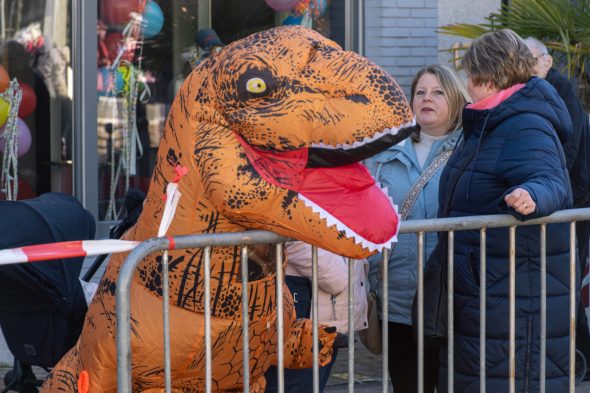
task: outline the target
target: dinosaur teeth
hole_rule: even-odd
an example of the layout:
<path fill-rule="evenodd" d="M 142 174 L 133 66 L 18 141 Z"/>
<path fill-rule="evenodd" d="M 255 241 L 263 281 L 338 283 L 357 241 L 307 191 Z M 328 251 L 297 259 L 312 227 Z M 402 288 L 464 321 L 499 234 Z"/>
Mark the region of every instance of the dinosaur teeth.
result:
<path fill-rule="evenodd" d="M 398 133 L 400 129 L 415 124 L 415 119 L 410 123 L 404 124 L 399 127 L 386 128 L 380 132 L 377 133 L 371 137 L 366 137 L 361 141 L 356 141 L 352 144 L 346 143 L 342 144 L 338 144 L 335 146 L 323 143 L 323 142 L 311 144 L 311 148 L 333 149 L 346 150 L 354 149 L 379 139 L 387 134 L 394 135 Z"/>
<path fill-rule="evenodd" d="M 397 241 L 397 233 L 389 240 L 383 243 L 377 244 L 365 239 L 324 209 L 301 194 L 298 194 L 298 198 L 303 201 L 305 205 L 309 207 L 323 219 L 326 220 L 327 226 L 331 227 L 335 226 L 338 231 L 343 231 L 347 237 L 353 239 L 358 244 L 371 251 L 377 251 L 381 252 L 385 247 L 389 248 L 390 244 Z M 397 206 L 391 202 L 396 212 L 398 211 Z M 391 198 L 389 198 L 390 202 Z"/>

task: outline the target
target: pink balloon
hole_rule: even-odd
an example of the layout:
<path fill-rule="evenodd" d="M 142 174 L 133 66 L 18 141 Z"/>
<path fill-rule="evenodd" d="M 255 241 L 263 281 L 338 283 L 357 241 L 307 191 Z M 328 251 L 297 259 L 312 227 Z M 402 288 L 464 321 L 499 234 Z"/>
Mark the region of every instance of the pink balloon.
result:
<path fill-rule="evenodd" d="M 31 146 L 32 141 L 32 137 L 29 129 L 25 122 L 19 118 L 17 119 L 18 135 L 18 143 L 17 154 L 19 158 L 26 154 L 29 150 Z M 1 135 L 4 133 L 5 127 L 4 125 L 0 130 L 0 152 L 4 153 L 4 139 Z"/>
<path fill-rule="evenodd" d="M 276 11 L 286 11 L 291 10 L 302 0 L 265 0 L 267 4 L 268 5 Z"/>

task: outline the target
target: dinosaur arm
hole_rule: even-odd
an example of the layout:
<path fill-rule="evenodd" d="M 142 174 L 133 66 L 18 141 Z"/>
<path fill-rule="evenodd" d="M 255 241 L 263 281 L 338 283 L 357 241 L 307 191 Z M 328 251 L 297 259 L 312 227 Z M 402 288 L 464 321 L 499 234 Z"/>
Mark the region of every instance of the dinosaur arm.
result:
<path fill-rule="evenodd" d="M 290 334 L 285 344 L 284 368 L 294 369 L 311 368 L 313 365 L 313 336 L 312 321 L 309 319 L 296 319 L 292 326 Z M 335 328 L 320 324 L 318 327 L 319 339 L 318 337 L 319 349 L 319 354 L 318 361 L 320 366 L 325 366 L 331 361 L 334 347 L 334 341 L 337 335 Z"/>

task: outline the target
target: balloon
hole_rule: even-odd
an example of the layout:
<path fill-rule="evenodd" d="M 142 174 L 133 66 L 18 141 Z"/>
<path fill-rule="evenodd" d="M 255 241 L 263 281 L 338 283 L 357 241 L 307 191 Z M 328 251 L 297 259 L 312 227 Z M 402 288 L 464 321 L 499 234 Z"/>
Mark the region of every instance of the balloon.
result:
<path fill-rule="evenodd" d="M 29 150 L 31 146 L 32 141 L 32 137 L 29 129 L 25 122 L 19 118 L 17 119 L 18 137 L 18 141 L 17 154 L 19 158 L 26 154 Z M 4 153 L 4 138 L 2 138 L 5 129 L 4 125 L 0 130 L 0 152 Z"/>
<path fill-rule="evenodd" d="M 9 102 L 8 102 L 2 98 L 0 98 L 0 127 L 4 125 L 9 115 L 10 106 Z"/>
<path fill-rule="evenodd" d="M 114 77 L 114 85 L 112 89 L 111 93 L 115 94 L 123 91 L 125 87 L 126 81 L 125 79 L 128 72 L 127 67 L 129 66 L 125 65 L 119 65 L 112 75 L 110 67 L 102 67 L 98 69 L 97 82 L 97 90 L 100 95 L 106 95 L 109 91 L 109 86 L 111 82 L 111 75 L 115 76 Z"/>
<path fill-rule="evenodd" d="M 5 68 L 1 65 L 0 66 L 0 92 L 4 92 L 9 86 L 10 79 L 8 74 Z"/>
<path fill-rule="evenodd" d="M 110 71 L 108 67 L 102 67 L 98 69 L 97 80 L 97 91 L 98 91 L 100 95 L 104 95 L 108 90 L 109 85 Z"/>
<path fill-rule="evenodd" d="M 102 0 L 100 9 L 101 11 L 101 18 L 106 24 L 115 25 L 122 25 L 127 23 L 131 19 L 130 14 L 132 12 L 138 12 L 139 2 L 136 0 Z"/>
<path fill-rule="evenodd" d="M 97 91 L 100 93 L 105 91 L 105 84 L 104 79 L 105 81 L 104 75 L 102 70 L 106 67 L 101 67 L 103 68 L 99 68 L 97 74 Z"/>
<path fill-rule="evenodd" d="M 127 66 L 119 66 L 115 72 L 115 92 L 120 92 L 124 90 L 126 86 L 126 82 L 125 78 L 128 73 L 128 71 Z"/>
<path fill-rule="evenodd" d="M 302 19 L 303 21 L 303 16 L 299 16 L 289 15 L 283 20 L 282 25 L 301 25 Z"/>
<path fill-rule="evenodd" d="M 292 9 L 302 0 L 265 0 L 267 4 L 268 5 L 276 11 L 287 11 Z"/>
<path fill-rule="evenodd" d="M 23 82 L 19 82 L 19 85 L 22 91 L 22 100 L 19 109 L 18 113 L 19 117 L 24 118 L 28 116 L 34 112 L 37 102 L 37 98 L 35 93 L 33 89 L 27 84 Z"/>
<path fill-rule="evenodd" d="M 328 5 L 328 0 L 311 0 L 310 4 L 312 11 L 314 14 L 314 16 L 321 16 L 326 12 Z"/>
<path fill-rule="evenodd" d="M 151 0 L 149 0 L 146 4 L 145 8 L 142 15 L 143 16 L 142 25 L 142 31 L 145 38 L 152 38 L 158 34 L 161 30 L 164 22 L 164 17 L 161 9 L 158 4 Z"/>

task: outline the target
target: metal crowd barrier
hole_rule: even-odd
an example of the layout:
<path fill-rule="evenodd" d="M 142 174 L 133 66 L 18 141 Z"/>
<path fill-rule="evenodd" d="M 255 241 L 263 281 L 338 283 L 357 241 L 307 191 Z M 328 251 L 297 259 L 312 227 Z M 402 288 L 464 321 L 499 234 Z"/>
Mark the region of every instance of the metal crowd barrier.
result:
<path fill-rule="evenodd" d="M 401 222 L 400 233 L 415 233 L 418 241 L 418 258 L 417 262 L 418 278 L 417 294 L 418 308 L 418 392 L 423 393 L 424 338 L 423 307 L 424 294 L 423 281 L 424 251 L 424 236 L 426 232 L 448 232 L 448 391 L 453 392 L 454 356 L 453 281 L 454 231 L 480 229 L 480 392 L 485 393 L 486 305 L 486 230 L 492 228 L 509 227 L 509 393 L 515 392 L 515 273 L 516 249 L 515 234 L 517 226 L 540 225 L 541 243 L 541 313 L 540 392 L 545 393 L 546 317 L 546 224 L 570 222 L 570 299 L 569 392 L 575 392 L 576 258 L 575 222 L 590 220 L 590 208 L 559 211 L 547 217 L 522 222 L 508 215 L 493 215 L 407 221 Z M 205 392 L 211 392 L 211 347 L 210 268 L 211 248 L 221 246 L 241 246 L 242 280 L 247 283 L 247 246 L 258 244 L 276 244 L 276 282 L 283 282 L 283 268 L 282 243 L 290 239 L 265 231 L 249 231 L 238 233 L 206 234 L 173 237 L 174 249 L 204 248 L 205 292 L 205 351 L 206 355 L 205 376 Z M 130 331 L 130 287 L 135 270 L 143 258 L 155 251 L 164 251 L 162 262 L 163 288 L 163 299 L 168 299 L 168 256 L 171 240 L 163 237 L 149 239 L 139 245 L 129 254 L 121 268 L 116 289 L 117 351 L 118 393 L 132 393 Z M 318 295 L 317 248 L 312 246 L 313 348 L 313 393 L 319 392 Z M 382 328 L 382 392 L 388 392 L 388 322 L 388 271 L 387 267 L 388 253 L 385 249 L 382 260 L 383 267 Z M 282 285 L 277 285 L 278 391 L 284 393 L 283 354 L 283 318 Z M 163 301 L 165 392 L 171 392 L 169 302 Z M 354 335 L 349 333 L 348 348 L 348 391 L 354 391 Z M 249 365 L 247 301 L 242 303 L 244 319 L 243 324 L 243 364 Z M 353 261 L 349 259 L 348 313 L 353 316 Z M 250 384 L 249 369 L 244 367 L 244 391 L 249 391 Z M 247 285 L 243 285 L 242 299 L 248 299 Z M 349 318 L 349 332 L 353 332 L 353 318 Z"/>

